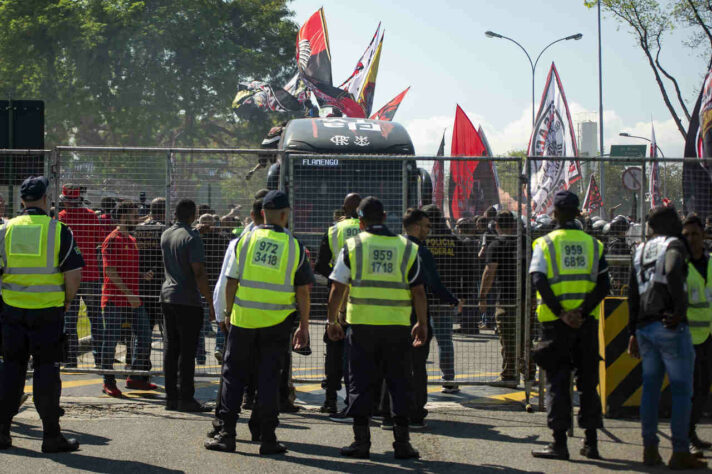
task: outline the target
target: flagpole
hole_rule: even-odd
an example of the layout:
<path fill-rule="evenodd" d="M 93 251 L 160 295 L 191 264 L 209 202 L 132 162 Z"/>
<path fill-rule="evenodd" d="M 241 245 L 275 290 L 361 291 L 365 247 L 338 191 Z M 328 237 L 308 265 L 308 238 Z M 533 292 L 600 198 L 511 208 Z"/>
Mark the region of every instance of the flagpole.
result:
<path fill-rule="evenodd" d="M 601 0 L 597 1 L 598 15 L 598 51 L 599 95 L 599 156 L 604 156 L 604 135 L 603 112 L 602 73 L 602 51 L 601 28 Z M 603 200 L 605 194 L 605 187 L 604 164 L 602 160 L 599 164 L 599 190 Z M 602 206 L 601 216 L 605 218 L 605 206 Z"/>

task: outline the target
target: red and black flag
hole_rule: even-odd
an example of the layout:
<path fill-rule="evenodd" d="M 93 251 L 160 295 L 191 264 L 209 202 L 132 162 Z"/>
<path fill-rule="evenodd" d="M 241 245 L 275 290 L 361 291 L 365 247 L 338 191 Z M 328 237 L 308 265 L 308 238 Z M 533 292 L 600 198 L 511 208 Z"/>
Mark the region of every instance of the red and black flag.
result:
<path fill-rule="evenodd" d="M 499 192 L 490 166 L 479 166 L 482 162 L 478 160 L 452 160 L 450 166 L 450 181 L 449 194 L 451 211 L 449 215 L 456 220 L 462 217 L 469 217 L 480 215 L 489 207 L 499 203 Z M 475 128 L 463 110 L 457 105 L 451 149 L 451 156 L 485 156 L 486 148 Z"/>
<path fill-rule="evenodd" d="M 705 78 L 702 89 L 692 113 L 686 139 L 684 154 L 684 158 L 699 158 L 694 161 L 686 161 L 683 166 L 683 209 L 685 213 L 696 213 L 704 219 L 708 216 L 712 216 L 712 70 L 710 70 Z M 707 126 L 701 125 L 706 121 Z"/>
<path fill-rule="evenodd" d="M 296 54 L 299 74 L 301 78 L 321 103 L 337 108 L 342 111 L 344 115 L 351 117 L 362 118 L 366 116 L 363 109 L 348 92 L 333 86 L 332 81 L 331 59 L 329 46 L 328 35 L 323 9 L 321 7 L 300 29 L 297 37 Z"/>
<path fill-rule="evenodd" d="M 594 175 L 592 174 L 590 178 L 584 201 L 582 207 L 582 209 L 590 213 L 594 212 L 602 207 L 602 197 L 600 193 L 600 190 L 596 182 Z"/>
<path fill-rule="evenodd" d="M 386 104 L 374 114 L 369 118 L 373 119 L 387 121 L 392 121 L 400 105 L 410 88 L 410 86 Z M 444 146 L 444 142 L 443 144 L 440 146 Z"/>

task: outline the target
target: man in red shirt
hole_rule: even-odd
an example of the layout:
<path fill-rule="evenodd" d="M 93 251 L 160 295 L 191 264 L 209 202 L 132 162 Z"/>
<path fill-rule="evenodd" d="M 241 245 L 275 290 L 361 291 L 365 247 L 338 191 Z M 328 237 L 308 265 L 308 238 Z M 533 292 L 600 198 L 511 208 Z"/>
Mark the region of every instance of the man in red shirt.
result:
<path fill-rule="evenodd" d="M 82 281 L 77 294 L 71 303 L 65 314 L 65 332 L 68 338 L 68 349 L 65 367 L 77 367 L 77 354 L 78 346 L 77 325 L 80 302 L 80 298 L 84 300 L 91 329 L 92 343 L 92 349 L 96 366 L 99 367 L 100 355 L 102 344 L 103 328 L 99 304 L 100 292 L 100 275 L 97 260 L 97 251 L 104 238 L 99 220 L 93 211 L 85 207 L 82 199 L 80 186 L 69 184 L 63 186 L 62 193 L 59 198 L 64 208 L 59 214 L 59 220 L 69 227 L 80 250 L 86 264 L 82 273 Z"/>
<path fill-rule="evenodd" d="M 114 212 L 119 225 L 108 235 L 101 248 L 104 274 L 104 280 L 101 299 L 104 319 L 104 334 L 101 369 L 112 370 L 117 342 L 121 335 L 121 328 L 124 323 L 129 323 L 133 338 L 132 359 L 126 363 L 130 365 L 130 370 L 150 371 L 151 331 L 148 316 L 139 297 L 139 278 L 149 279 L 153 276 L 150 271 L 142 276 L 139 271 L 139 251 L 135 239 L 130 233 L 135 227 L 138 221 L 138 207 L 136 203 L 126 201 L 119 204 Z M 148 390 L 156 390 L 156 385 L 150 383 L 147 376 L 129 376 L 126 381 L 126 387 L 131 389 Z M 112 397 L 121 397 L 122 393 L 117 387 L 114 374 L 104 374 L 103 392 Z"/>

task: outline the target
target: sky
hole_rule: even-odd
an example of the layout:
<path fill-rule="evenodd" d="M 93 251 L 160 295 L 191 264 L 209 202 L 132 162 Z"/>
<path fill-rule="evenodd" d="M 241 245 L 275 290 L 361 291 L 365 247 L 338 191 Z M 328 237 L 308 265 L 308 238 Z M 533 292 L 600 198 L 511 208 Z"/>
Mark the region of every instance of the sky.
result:
<path fill-rule="evenodd" d="M 577 33 L 584 34 L 580 41 L 563 41 L 546 50 L 537 64 L 535 90 L 537 107 L 551 62 L 556 63 L 574 123 L 589 120 L 598 121 L 597 10 L 585 8 L 582 0 L 440 0 L 436 2 L 421 0 L 358 0 L 293 0 L 289 6 L 295 13 L 294 20 L 301 25 L 322 5 L 325 9 L 332 59 L 333 82 L 337 85 L 347 78 L 368 44 L 379 22 L 386 32 L 376 87 L 374 111 L 407 87 L 412 86 L 394 119 L 406 125 L 419 155 L 435 154 L 444 130 L 448 147 L 457 103 L 462 107 L 475 125 L 481 124 L 496 155 L 526 148 L 531 130 L 531 68 L 524 53 L 514 44 L 506 40 L 487 38 L 484 31 L 491 30 L 514 39 L 525 47 L 533 60 L 550 41 Z M 604 131 L 604 149 L 607 154 L 611 144 L 644 144 L 644 141 L 618 137 L 620 131 L 650 138 L 652 119 L 658 144 L 668 158 L 682 156 L 684 141 L 666 108 L 646 58 L 631 34 L 610 15 L 604 14 L 602 29 Z M 666 38 L 660 58 L 664 67 L 677 78 L 691 110 L 705 75 L 706 61 L 683 44 L 688 32 L 680 28 Z"/>

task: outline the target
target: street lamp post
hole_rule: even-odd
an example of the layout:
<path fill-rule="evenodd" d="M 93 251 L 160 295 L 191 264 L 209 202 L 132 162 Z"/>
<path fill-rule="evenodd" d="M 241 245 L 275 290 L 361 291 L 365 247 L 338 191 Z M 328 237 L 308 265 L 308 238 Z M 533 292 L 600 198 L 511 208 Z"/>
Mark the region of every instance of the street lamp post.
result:
<path fill-rule="evenodd" d="M 580 40 L 583 35 L 579 33 L 558 39 L 550 43 L 541 50 L 534 62 L 529 53 L 520 43 L 513 39 L 503 35 L 490 31 L 486 31 L 485 35 L 490 38 L 494 38 L 505 39 L 517 45 L 525 54 L 530 64 L 532 75 L 532 126 L 534 126 L 535 120 L 535 71 L 539 60 L 544 52 L 553 45 L 559 42 L 569 40 Z"/>

